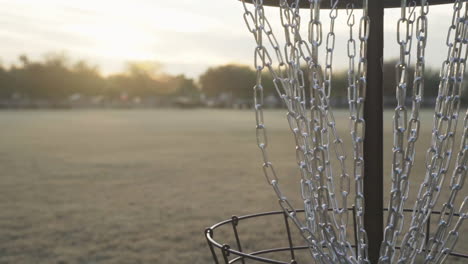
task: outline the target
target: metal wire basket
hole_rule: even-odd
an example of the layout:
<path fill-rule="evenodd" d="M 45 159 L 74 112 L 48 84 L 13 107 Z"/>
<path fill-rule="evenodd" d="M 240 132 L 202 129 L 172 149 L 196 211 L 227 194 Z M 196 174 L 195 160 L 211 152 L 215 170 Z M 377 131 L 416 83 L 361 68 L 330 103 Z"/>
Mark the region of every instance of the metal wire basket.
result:
<path fill-rule="evenodd" d="M 284 211 L 273 211 L 268 212 L 253 214 L 242 216 L 234 216 L 230 219 L 225 220 L 205 229 L 205 236 L 208 246 L 213 258 L 213 263 L 217 264 L 224 263 L 224 264 L 239 263 L 245 264 L 247 260 L 251 263 L 295 264 L 299 264 L 299 261 L 296 257 L 298 252 L 307 250 L 309 246 L 303 245 L 294 245 L 293 240 L 293 233 L 290 226 L 290 219 Z M 248 219 L 254 219 L 263 220 L 264 218 L 276 216 L 277 221 L 282 218 L 278 225 L 284 225 L 286 232 L 283 234 L 289 245 L 285 247 L 270 248 L 249 252 L 243 251 L 243 246 L 238 226 L 242 223 L 248 228 Z M 234 247 L 231 245 L 216 241 L 214 237 L 215 230 L 221 227 L 230 225 L 232 228 L 232 233 L 235 243 Z M 453 252 L 449 254 L 452 260 L 456 259 L 468 262 L 468 253 Z M 264 256 L 271 253 L 284 253 L 288 253 L 289 261 L 281 260 Z M 426 232 L 430 234 L 431 225 L 430 216 L 426 226 Z M 433 211 L 431 215 L 441 215 L 440 211 Z M 413 209 L 405 209 L 404 212 L 413 212 Z M 455 212 L 454 217 L 460 217 L 460 214 Z M 297 213 L 303 213 L 305 210 L 298 210 Z M 354 207 L 350 209 L 355 214 Z M 427 236 L 426 243 L 430 239 Z M 388 209 L 383 210 L 388 212 Z M 277 217 L 282 215 L 282 217 Z"/>

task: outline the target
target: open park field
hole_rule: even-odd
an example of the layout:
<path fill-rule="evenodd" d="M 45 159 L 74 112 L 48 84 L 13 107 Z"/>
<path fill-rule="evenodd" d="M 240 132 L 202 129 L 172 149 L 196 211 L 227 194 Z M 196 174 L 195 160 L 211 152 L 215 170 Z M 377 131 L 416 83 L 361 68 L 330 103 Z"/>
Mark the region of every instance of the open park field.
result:
<path fill-rule="evenodd" d="M 0 138 L 0 263 L 39 263 L 43 264 L 108 263 L 212 264 L 203 234 L 204 228 L 232 216 L 279 209 L 273 192 L 264 179 L 261 168 L 261 157 L 255 143 L 254 114 L 250 111 L 216 110 L 85 110 L 81 111 L 0 111 Z M 265 114 L 270 136 L 271 159 L 275 164 L 286 193 L 299 207 L 298 192 L 299 173 L 296 169 L 293 142 L 283 111 L 274 110 Z M 240 226 L 241 238 L 247 251 L 286 244 L 285 238 L 277 234 L 283 230 L 282 222 L 268 221 Z M 424 158 L 431 132 L 431 113 L 425 111 L 416 165 L 412 175 L 414 189 L 424 175 Z M 391 113 L 386 113 L 386 179 L 389 184 L 392 136 Z M 339 111 L 336 115 L 339 130 L 349 148 L 347 112 Z M 464 226 L 457 251 L 468 251 L 468 226 Z M 215 234 L 219 241 L 233 244 L 230 228 Z M 413 189 L 407 207 L 411 207 L 417 190 Z M 465 187 L 461 195 L 465 196 L 467 192 Z M 442 202 L 446 196 L 446 192 L 441 197 Z"/>

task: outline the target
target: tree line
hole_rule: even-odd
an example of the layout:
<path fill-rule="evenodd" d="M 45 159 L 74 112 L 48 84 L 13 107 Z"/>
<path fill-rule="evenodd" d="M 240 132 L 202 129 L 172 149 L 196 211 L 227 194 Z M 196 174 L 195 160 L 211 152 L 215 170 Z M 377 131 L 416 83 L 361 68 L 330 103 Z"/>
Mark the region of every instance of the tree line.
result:
<path fill-rule="evenodd" d="M 256 80 L 256 72 L 248 66 L 230 65 L 225 65 L 208 69 L 205 73 L 200 76 L 200 83 L 203 91 L 210 95 L 215 96 L 222 92 L 233 93 L 235 97 L 246 98 L 252 97 L 252 92 L 248 89 L 240 89 L 238 88 L 252 87 Z M 395 66 L 397 62 L 396 60 L 391 60 L 384 63 L 383 67 L 384 73 L 384 96 L 395 96 L 396 76 L 395 78 L 396 70 Z M 346 97 L 347 91 L 348 77 L 347 72 L 342 70 L 333 73 L 331 97 Z M 439 81 L 439 72 L 433 69 L 429 68 L 425 72 L 425 97 L 432 98 L 437 96 Z M 266 70 L 262 77 L 263 81 L 263 85 L 268 94 L 276 92 L 270 75 Z M 413 80 L 414 71 L 410 68 L 408 83 L 412 84 Z M 307 77 L 305 79 L 305 87 L 309 87 L 309 81 Z M 306 69 L 303 69 L 305 74 Z"/>
<path fill-rule="evenodd" d="M 73 62 L 63 54 L 49 54 L 39 61 L 32 61 L 25 55 L 19 56 L 19 62 L 8 67 L 0 67 L 0 100 L 44 100 L 56 103 L 65 101 L 74 95 L 85 97 L 100 96 L 109 100 L 120 100 L 124 98 L 147 97 L 156 97 L 183 94 L 199 93 L 199 90 L 194 80 L 181 75 L 174 76 L 161 73 L 157 67 L 149 63 L 128 63 L 124 72 L 103 76 L 97 67 L 85 61 Z"/>
<path fill-rule="evenodd" d="M 206 70 L 197 80 L 189 78 L 183 75 L 171 75 L 163 73 L 158 65 L 153 63 L 128 63 L 124 71 L 105 76 L 100 73 L 99 68 L 84 61 L 73 62 L 63 54 L 49 54 L 41 60 L 34 61 L 25 55 L 19 56 L 17 63 L 8 67 L 0 66 L 0 101 L 8 103 L 16 101 L 22 102 L 27 101 L 32 102 L 40 100 L 58 105 L 73 101 L 85 100 L 89 98 L 99 98 L 99 102 L 130 103 L 152 102 L 156 105 L 164 103 L 202 105 L 211 100 L 215 106 L 217 101 L 224 100 L 227 106 L 237 101 L 250 102 L 252 97 L 252 87 L 256 80 L 256 72 L 249 66 L 232 64 L 213 67 Z M 395 96 L 395 67 L 396 61 L 389 61 L 384 64 L 384 93 L 386 97 L 391 98 Z M 347 75 L 345 71 L 334 72 L 332 98 L 346 98 L 347 86 Z M 425 97 L 434 99 L 437 95 L 439 76 L 437 71 L 427 68 L 425 79 Z M 271 76 L 265 71 L 263 78 L 265 96 L 277 97 Z M 410 77 L 409 83 L 413 82 Z"/>

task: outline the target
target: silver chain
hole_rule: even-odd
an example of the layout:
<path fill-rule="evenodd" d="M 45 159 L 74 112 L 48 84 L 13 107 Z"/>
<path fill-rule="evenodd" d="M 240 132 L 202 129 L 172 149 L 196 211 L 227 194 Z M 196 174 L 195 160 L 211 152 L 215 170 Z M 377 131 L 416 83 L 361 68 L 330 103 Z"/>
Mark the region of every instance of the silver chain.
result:
<path fill-rule="evenodd" d="M 449 187 L 450 191 L 450 195 L 446 203 L 444 203 L 438 221 L 437 220 L 438 226 L 433 236 L 429 239 L 427 248 L 429 251 L 425 259 L 425 263 L 440 263 L 445 260 L 447 254 L 453 250 L 458 238 L 458 230 L 465 219 L 468 218 L 468 205 L 466 205 L 468 197 L 465 197 L 464 205 L 462 205 L 459 211 L 461 215 L 453 230 L 447 234 L 448 229 L 453 221 L 455 207 L 454 202 L 464 185 L 467 169 L 466 165 L 468 160 L 468 112 L 467 110 L 464 120 L 464 128 L 461 142 L 454 171 L 453 172 Z"/>
<path fill-rule="evenodd" d="M 454 227 L 448 234 L 443 241 L 440 247 L 442 249 L 434 258 L 430 258 L 435 263 L 444 263 L 444 262 L 453 250 L 458 241 L 459 237 L 459 232 L 460 228 L 466 219 L 468 219 L 468 195 L 464 200 L 459 210 L 460 216 Z M 466 171 L 466 166 L 465 167 L 464 171 Z M 466 159 L 464 163 L 466 164 Z"/>
<path fill-rule="evenodd" d="M 263 10 L 263 1 L 254 1 L 255 15 L 250 12 L 245 5 L 244 19 L 250 32 L 254 35 L 257 45 L 255 52 L 255 66 L 257 70 L 257 84 L 254 88 L 255 105 L 257 126 L 257 143 L 261 150 L 264 161 L 263 167 L 265 175 L 278 197 L 282 208 L 292 219 L 308 242 L 313 256 L 323 263 L 358 263 L 350 244 L 346 239 L 347 211 L 347 197 L 349 193 L 349 183 L 345 179 L 350 177 L 346 172 L 343 140 L 338 136 L 335 121 L 329 106 L 329 94 L 331 87 L 333 53 L 335 44 L 334 21 L 337 15 L 337 0 L 331 1 L 332 9 L 330 13 L 331 24 L 330 31 L 327 35 L 327 53 L 325 73 L 318 62 L 318 50 L 322 42 L 322 25 L 320 19 L 320 0 L 310 0 L 311 10 L 311 20 L 309 24 L 309 43 L 301 39 L 300 32 L 299 0 L 289 5 L 286 0 L 280 0 L 281 12 L 281 21 L 284 29 L 286 42 L 284 49 L 284 57 Z M 266 152 L 267 142 L 263 114 L 263 88 L 260 75 L 265 67 L 269 69 L 276 90 L 286 104 L 288 111 L 288 122 L 295 138 L 297 162 L 302 175 L 301 184 L 301 192 L 306 213 L 306 226 L 297 218 L 296 211 L 280 190 L 278 178 Z M 341 164 L 340 187 L 343 200 L 340 208 L 337 202 L 329 157 L 330 139 L 330 130 L 333 141 L 334 154 Z M 306 104 L 304 74 L 300 66 L 301 58 L 307 63 L 311 83 L 310 112 L 306 112 Z M 276 55 L 278 62 L 278 72 L 273 67 L 271 57 L 262 42 L 262 35 L 266 35 Z M 367 28 L 362 31 L 367 42 L 368 24 L 362 23 Z M 363 240 L 363 249 L 367 246 L 367 240 Z M 367 256 L 363 254 L 360 259 L 367 260 Z M 360 52 L 365 57 L 367 52 Z M 330 214 L 328 209 L 332 209 Z"/>
<path fill-rule="evenodd" d="M 310 251 L 316 263 L 369 263 L 367 234 L 364 228 L 364 213 L 363 177 L 364 169 L 363 146 L 365 134 L 365 122 L 363 114 L 367 84 L 367 51 L 370 21 L 368 15 L 367 0 L 363 0 L 363 14 L 359 22 L 360 51 L 357 71 L 355 59 L 358 55 L 353 30 L 355 24 L 354 5 L 347 4 L 349 35 L 347 50 L 349 63 L 348 72 L 348 95 L 353 152 L 353 176 L 355 183 L 356 226 L 358 242 L 356 255 L 347 238 L 348 213 L 347 206 L 351 179 L 345 164 L 346 157 L 342 140 L 337 133 L 335 120 L 329 104 L 332 86 L 333 57 L 335 46 L 335 20 L 338 14 L 337 6 L 339 0 L 330 0 L 330 29 L 326 36 L 326 55 L 324 69 L 319 62 L 319 50 L 323 41 L 322 23 L 320 16 L 320 0 L 310 0 L 310 17 L 307 42 L 300 35 L 301 17 L 299 11 L 299 1 L 279 0 L 281 19 L 286 41 L 283 48 L 279 45 L 263 8 L 263 0 L 252 0 L 256 11 L 249 11 L 244 1 L 244 19 L 256 42 L 254 64 L 257 74 L 254 92 L 257 144 L 262 153 L 264 175 L 278 197 L 280 206 L 292 220 L 309 246 Z M 463 77 L 467 58 L 468 26 L 466 18 L 468 10 L 465 4 L 465 14 L 460 14 L 465 0 L 456 0 L 452 19 L 447 38 L 448 54 L 441 71 L 441 83 L 436 105 L 432 142 L 426 156 L 426 176 L 415 203 L 409 231 L 404 235 L 397 263 L 413 263 L 416 255 L 424 255 L 427 263 L 442 263 L 456 243 L 460 226 L 467 217 L 467 197 L 460 209 L 461 215 L 452 230 L 447 231 L 454 216 L 455 200 L 464 183 L 466 177 L 468 122 L 465 116 L 465 128 L 460 150 L 450 184 L 450 197 L 444 205 L 437 230 L 425 246 L 423 228 L 436 203 L 450 164 L 459 112 Z M 404 202 L 408 199 L 409 179 L 415 156 L 415 144 L 419 137 L 420 123 L 420 109 L 424 88 L 425 50 L 427 39 L 427 23 L 428 5 L 426 0 L 422 0 L 419 13 L 416 19 L 416 1 L 401 0 L 402 15 L 397 25 L 397 41 L 400 46 L 400 59 L 397 65 L 397 104 L 394 117 L 394 136 L 391 199 L 389 203 L 389 213 L 379 263 L 393 263 L 397 238 L 402 231 Z M 301 173 L 301 196 L 304 203 L 305 221 L 299 220 L 296 210 L 282 192 L 276 172 L 267 152 L 268 141 L 264 119 L 262 75 L 266 67 L 272 76 L 275 89 L 288 109 L 287 120 L 295 139 L 297 164 Z M 408 83 L 408 77 L 415 24 L 417 45 L 413 90 L 411 116 L 408 122 L 406 102 Z M 340 185 L 341 205 L 337 199 L 330 158 L 331 147 L 340 165 Z M 264 45 L 265 36 L 274 52 L 278 65 L 274 69 L 272 56 Z M 306 75 L 310 81 L 310 96 L 306 95 Z M 305 60 L 307 75 L 301 67 L 301 61 Z"/>
<path fill-rule="evenodd" d="M 290 59 L 286 61 L 290 69 L 286 84 L 289 84 L 290 94 L 296 99 L 286 103 L 288 107 L 288 120 L 296 141 L 296 150 L 299 167 L 303 166 L 302 172 L 303 178 L 301 182 L 301 190 L 307 190 L 303 194 L 309 191 L 316 192 L 315 201 L 311 201 L 311 197 L 303 195 L 306 212 L 306 219 L 308 226 L 322 238 L 322 243 L 333 257 L 333 261 L 346 262 L 343 246 L 348 246 L 349 251 L 352 247 L 344 241 L 338 244 L 335 228 L 339 228 L 336 218 L 340 213 L 338 208 L 334 190 L 335 189 L 329 159 L 329 132 L 327 128 L 327 123 L 335 138 L 335 143 L 343 142 L 336 134 L 335 123 L 332 115 L 328 115 L 328 98 L 324 94 L 322 84 L 322 71 L 318 61 L 318 49 L 322 42 L 322 25 L 320 19 L 320 2 L 315 0 L 310 2 L 311 20 L 309 24 L 309 42 L 313 48 L 309 48 L 308 43 L 301 38 L 300 31 L 299 0 L 290 5 L 285 1 L 280 1 L 282 20 L 286 40 L 285 51 Z M 300 66 L 300 58 L 305 60 L 310 71 L 309 77 L 312 83 L 311 92 L 311 113 L 308 117 L 306 110 L 306 99 L 303 79 L 304 74 Z M 294 44 L 291 44 L 291 35 L 294 35 Z M 327 211 L 332 208 L 332 215 Z M 338 239 L 345 237 L 344 233 Z M 334 52 L 330 47 L 329 52 Z"/>
<path fill-rule="evenodd" d="M 310 126 L 313 133 L 313 144 L 314 160 L 321 160 L 323 155 L 323 166 L 312 161 L 311 172 L 318 172 L 315 177 L 319 179 L 326 179 L 326 183 L 321 180 L 319 190 L 322 197 L 322 205 L 326 195 L 330 197 L 327 207 L 332 209 L 332 213 L 331 217 L 327 217 L 328 212 L 325 208 L 321 209 L 321 215 L 329 219 L 339 231 L 339 238 L 341 250 L 346 247 L 348 251 L 352 252 L 351 246 L 346 242 L 347 211 L 346 207 L 347 201 L 344 199 L 340 210 L 335 194 L 335 187 L 330 160 L 330 131 L 333 138 L 333 144 L 335 155 L 341 166 L 341 176 L 347 175 L 346 171 L 345 162 L 346 157 L 343 146 L 343 141 L 338 135 L 334 118 L 329 106 L 329 94 L 331 90 L 331 84 L 333 57 L 335 42 L 334 23 L 338 14 L 337 7 L 338 1 L 332 0 L 330 4 L 332 8 L 329 14 L 330 20 L 330 30 L 327 35 L 326 42 L 326 62 L 325 71 L 323 71 L 318 61 L 318 50 L 322 42 L 322 25 L 320 19 L 320 5 L 319 1 L 310 1 L 310 5 L 311 19 L 309 23 L 309 42 L 312 48 L 311 59 L 305 58 L 308 65 L 309 73 L 309 79 L 311 80 L 310 99 Z M 332 233 L 332 238 L 336 235 Z"/>
<path fill-rule="evenodd" d="M 427 39 L 428 26 L 427 22 L 428 4 L 425 0 L 421 1 L 420 11 L 417 19 L 415 18 L 416 2 L 412 1 L 407 5 L 407 0 L 401 0 L 401 16 L 397 24 L 397 42 L 400 47 L 400 58 L 396 66 L 396 80 L 397 84 L 396 91 L 397 106 L 394 115 L 394 131 L 392 173 L 392 186 L 388 208 L 389 208 L 387 223 L 384 234 L 384 239 L 381 245 L 379 263 L 392 263 L 395 251 L 396 244 L 398 237 L 402 230 L 404 222 L 404 204 L 408 197 L 409 187 L 409 179 L 415 156 L 415 144 L 419 138 L 420 122 L 420 108 L 423 96 L 424 86 L 425 54 L 425 50 Z M 415 64 L 415 69 L 413 85 L 412 106 L 411 118 L 407 122 L 407 109 L 406 105 L 407 91 L 410 87 L 408 83 L 409 70 L 414 31 L 414 24 L 416 21 L 417 43 L 417 60 Z M 405 141 L 405 133 L 407 134 Z"/>
<path fill-rule="evenodd" d="M 254 89 L 254 99 L 256 118 L 257 143 L 262 152 L 263 160 L 263 170 L 268 183 L 271 184 L 279 200 L 279 203 L 285 212 L 292 220 L 309 246 L 310 251 L 314 259 L 320 263 L 333 263 L 337 256 L 331 256 L 323 251 L 324 241 L 316 237 L 316 233 L 310 228 L 309 223 L 306 225 L 298 218 L 296 210 L 281 191 L 278 178 L 272 163 L 268 160 L 267 148 L 268 144 L 266 132 L 266 127 L 264 123 L 262 73 L 263 69 L 267 67 L 273 76 L 275 88 L 288 107 L 288 109 L 305 110 L 305 93 L 297 94 L 297 89 L 291 89 L 299 83 L 299 87 L 303 87 L 303 82 L 298 76 L 298 72 L 293 70 L 296 67 L 284 67 L 284 65 L 297 65 L 299 60 L 298 50 L 292 43 L 290 38 L 288 38 L 291 29 L 287 29 L 285 52 L 286 64 L 284 61 L 278 43 L 275 38 L 271 29 L 270 24 L 265 16 L 263 6 L 263 0 L 254 0 L 255 16 L 250 12 L 244 1 L 244 18 L 247 24 L 247 28 L 254 35 L 257 45 L 255 52 L 254 62 L 257 73 L 257 80 Z M 301 160 L 301 150 L 297 150 L 299 168 L 301 169 L 302 179 L 301 184 L 303 198 L 307 198 L 305 204 L 306 215 L 311 218 L 315 218 L 315 215 L 309 215 L 317 203 L 311 194 L 317 188 L 314 182 L 309 179 L 305 159 Z M 297 119 L 288 113 L 288 120 L 295 135 L 297 146 L 300 141 L 306 141 L 308 133 L 307 119 L 303 118 Z M 266 33 L 276 53 L 279 63 L 279 76 L 273 68 L 271 57 L 263 44 L 263 33 Z M 285 14 L 281 14 L 286 16 L 283 25 L 292 26 L 298 26 L 298 23 L 292 21 L 293 18 L 289 12 Z M 295 76 L 289 82 L 287 76 Z M 299 144 L 305 148 L 307 144 Z M 307 182 L 306 186 L 303 185 L 306 180 Z"/>
<path fill-rule="evenodd" d="M 446 42 L 448 49 L 447 58 L 444 62 L 441 70 L 439 92 L 436 103 L 431 145 L 426 154 L 426 175 L 424 181 L 421 185 L 413 210 L 411 222 L 409 230 L 405 235 L 401 243 L 401 248 L 398 263 L 412 263 L 417 255 L 427 255 L 426 261 L 432 261 L 434 257 L 426 252 L 424 240 L 427 234 L 423 231 L 424 226 L 434 207 L 438 199 L 446 175 L 450 166 L 455 135 L 458 120 L 462 87 L 463 77 L 465 70 L 465 65 L 466 53 L 462 59 L 462 51 L 466 51 L 466 4 L 465 7 L 465 14 L 461 13 L 465 1 L 456 0 L 454 6 L 451 26 L 449 28 Z M 438 231 L 431 241 L 432 244 L 439 244 L 439 236 L 445 231 Z M 439 225 L 445 226 L 443 222 L 439 222 Z M 441 230 L 447 229 L 443 227 L 437 228 Z"/>
<path fill-rule="evenodd" d="M 349 64 L 348 75 L 348 100 L 350 111 L 350 127 L 352 139 L 353 153 L 353 174 L 355 182 L 355 190 L 356 194 L 354 199 L 356 214 L 355 224 L 356 226 L 358 242 L 357 248 L 359 261 L 361 263 L 368 263 L 368 245 L 367 234 L 364 225 L 364 215 L 365 211 L 364 196 L 364 154 L 365 122 L 363 113 L 367 86 L 367 51 L 369 35 L 370 20 L 368 14 L 367 1 L 363 1 L 363 14 L 359 22 L 359 33 L 360 49 L 357 74 L 355 68 L 356 44 L 353 35 L 354 17 L 353 12 L 353 6 L 348 5 L 348 25 L 350 29 L 350 37 L 347 44 Z"/>
<path fill-rule="evenodd" d="M 434 235 L 430 237 L 427 249 L 429 252 L 426 256 L 425 263 L 438 263 L 446 259 L 441 256 L 447 253 L 442 251 L 452 250 L 458 237 L 458 230 L 452 230 L 447 236 L 448 229 L 453 220 L 455 207 L 454 203 L 460 191 L 463 188 L 466 176 L 466 169 L 468 153 L 466 153 L 468 149 L 468 112 L 465 112 L 463 136 L 461 138 L 460 149 L 458 153 L 454 170 L 451 178 L 449 187 L 450 195 L 448 199 L 443 205 L 438 221 L 438 227 Z M 459 58 L 458 64 L 454 78 L 454 91 L 452 92 L 453 100 L 460 100 L 455 98 L 461 96 L 463 79 L 466 65 L 467 54 L 466 45 L 464 50 L 462 45 L 468 42 L 468 19 L 468 5 L 465 5 L 464 15 L 459 15 L 459 23 L 457 24 L 456 35 L 462 39 L 455 40 L 461 42 L 458 45 L 454 43 L 454 49 L 460 49 L 456 52 L 463 56 Z M 459 219 L 456 225 L 456 229 L 458 229 L 465 217 L 466 218 L 466 214 Z M 459 6 L 455 5 L 454 10 L 462 10 L 461 2 Z M 458 116 L 459 102 L 454 102 L 456 104 L 457 114 L 453 113 Z M 449 246 L 440 251 L 446 244 L 449 238 Z M 466 209 L 463 205 L 460 210 L 462 214 Z M 448 46 L 452 45 L 450 42 Z"/>

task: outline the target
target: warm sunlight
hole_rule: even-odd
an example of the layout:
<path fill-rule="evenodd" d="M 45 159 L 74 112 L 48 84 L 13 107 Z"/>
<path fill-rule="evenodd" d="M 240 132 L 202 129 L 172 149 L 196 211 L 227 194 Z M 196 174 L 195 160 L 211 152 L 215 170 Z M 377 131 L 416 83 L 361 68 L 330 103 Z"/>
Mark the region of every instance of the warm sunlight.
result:
<path fill-rule="evenodd" d="M 232 32 L 222 30 L 228 25 L 239 25 L 238 11 L 225 14 L 213 11 L 218 10 L 217 6 L 239 7 L 237 1 L 222 3 L 214 1 L 208 6 L 197 5 L 190 1 L 151 1 L 147 0 L 121 1 L 62 1 L 52 0 L 38 1 L 24 0 L 12 1 L 0 0 L 2 7 L 0 15 L 5 22 L 0 30 L 3 44 L 0 48 L 3 54 L 2 61 L 8 64 L 16 62 L 18 54 L 27 52 L 31 58 L 41 58 L 45 52 L 62 51 L 77 59 L 89 60 L 99 65 L 103 73 L 107 74 L 121 70 L 128 61 L 152 60 L 160 62 L 165 65 L 165 70 L 172 73 L 185 71 L 188 75 L 195 76 L 208 66 L 230 61 L 246 60 L 249 56 L 238 52 L 234 54 L 225 50 L 232 51 L 236 42 L 248 42 L 248 37 L 242 34 L 240 39 L 245 38 L 245 41 L 229 41 L 224 45 L 226 50 L 213 48 L 213 40 L 220 41 L 224 38 L 239 39 L 239 36 L 232 36 Z M 24 43 L 35 43 L 35 45 L 24 51 Z M 224 25 L 220 23 L 220 18 L 226 18 Z M 239 57 L 240 53 L 245 58 Z"/>
<path fill-rule="evenodd" d="M 101 24 L 79 24 L 66 26 L 66 30 L 80 35 L 85 38 L 92 40 L 91 51 L 97 56 L 103 56 L 115 59 L 128 60 L 144 60 L 153 57 L 151 48 L 146 46 L 149 43 L 154 43 L 154 36 L 137 28 L 131 26 L 117 21 L 117 23 L 111 23 L 105 22 Z"/>
<path fill-rule="evenodd" d="M 109 6 L 100 4 L 101 5 L 93 5 L 87 8 L 87 12 L 99 13 L 99 18 L 94 18 L 87 21 L 85 20 L 72 21 L 71 23 L 64 25 L 64 31 L 72 32 L 93 43 L 92 49 L 92 53 L 110 58 L 124 60 L 144 60 L 155 58 L 157 51 L 165 43 L 157 41 L 167 36 L 166 32 L 177 33 L 198 33 L 209 30 L 212 27 L 209 19 L 190 13 L 171 8 L 155 8 L 147 3 L 147 6 L 128 3 L 118 3 L 113 5 L 112 9 L 106 10 Z M 158 59 L 163 59 L 168 57 L 172 54 L 158 54 Z"/>
<path fill-rule="evenodd" d="M 468 0 L 0 0 L 0 264 L 234 264 L 276 263 L 281 264 L 441 264 L 468 263 L 468 201 L 468 81 L 466 77 L 468 51 Z"/>
<path fill-rule="evenodd" d="M 27 53 L 30 58 L 40 59 L 45 53 L 59 51 L 66 53 L 75 59 L 83 59 L 99 65 L 101 71 L 105 74 L 121 71 L 128 61 L 152 60 L 164 64 L 164 70 L 172 74 L 184 73 L 195 78 L 208 67 L 230 62 L 248 64 L 252 56 L 251 52 L 245 52 L 253 42 L 245 32 L 245 26 L 242 17 L 242 5 L 236 0 L 207 0 L 200 2 L 188 0 L 169 1 L 159 0 L 102 0 L 98 1 L 86 0 L 72 0 L 68 1 L 52 0 L 35 1 L 31 0 L 20 0 L 14 1 L 0 0 L 1 7 L 0 14 L 4 23 L 0 29 L 2 62 L 8 64 L 17 62 L 18 54 Z M 434 61 L 439 61 L 441 55 L 437 50 L 441 48 L 429 46 L 428 51 L 435 54 Z M 337 49 L 337 60 L 344 65 L 344 49 Z M 389 27 L 387 44 L 394 43 L 393 27 Z M 435 23 L 430 26 L 434 33 L 447 25 Z M 448 11 L 443 7 L 432 11 L 436 17 Z M 388 58 L 397 56 L 394 50 L 389 50 Z M 387 14 L 389 18 L 399 15 L 390 10 Z M 35 44 L 25 50 L 25 43 Z M 276 12 L 270 8 L 271 16 L 277 16 Z M 337 31 L 347 30 L 338 27 Z M 428 58 L 430 64 L 433 58 Z"/>

